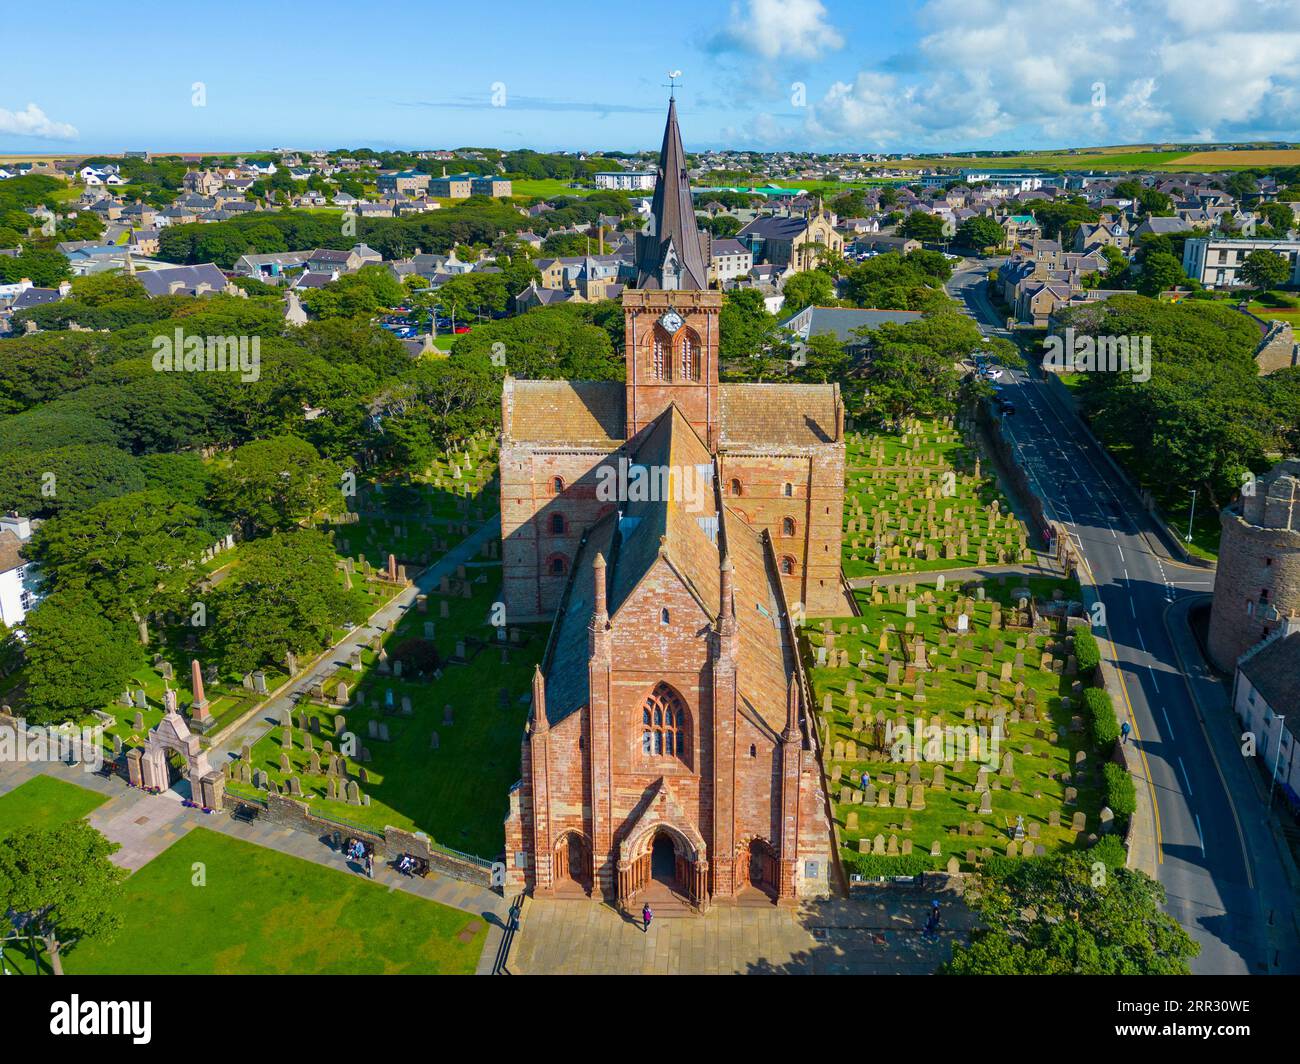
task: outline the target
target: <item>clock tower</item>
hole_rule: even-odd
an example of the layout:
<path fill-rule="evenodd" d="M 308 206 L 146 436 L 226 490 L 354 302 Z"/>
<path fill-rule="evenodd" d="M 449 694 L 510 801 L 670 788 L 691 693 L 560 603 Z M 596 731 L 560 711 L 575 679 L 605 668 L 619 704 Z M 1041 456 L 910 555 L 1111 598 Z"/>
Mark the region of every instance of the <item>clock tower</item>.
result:
<path fill-rule="evenodd" d="M 704 247 L 696 222 L 674 99 L 670 101 L 650 219 L 644 232 L 637 237 L 636 287 L 623 295 L 626 336 L 626 401 L 627 435 L 630 440 L 674 402 L 711 451 L 717 450 L 719 415 L 718 333 L 722 294 L 708 289 Z"/>

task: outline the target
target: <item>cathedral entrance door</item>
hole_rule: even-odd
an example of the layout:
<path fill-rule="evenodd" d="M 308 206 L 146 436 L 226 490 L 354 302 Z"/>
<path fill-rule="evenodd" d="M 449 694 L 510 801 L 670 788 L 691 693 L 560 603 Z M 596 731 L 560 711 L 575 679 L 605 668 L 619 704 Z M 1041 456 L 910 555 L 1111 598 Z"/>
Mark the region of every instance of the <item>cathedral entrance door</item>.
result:
<path fill-rule="evenodd" d="M 651 878 L 674 889 L 680 889 L 678 874 L 676 849 L 672 840 L 667 834 L 661 832 L 654 839 L 651 854 Z"/>

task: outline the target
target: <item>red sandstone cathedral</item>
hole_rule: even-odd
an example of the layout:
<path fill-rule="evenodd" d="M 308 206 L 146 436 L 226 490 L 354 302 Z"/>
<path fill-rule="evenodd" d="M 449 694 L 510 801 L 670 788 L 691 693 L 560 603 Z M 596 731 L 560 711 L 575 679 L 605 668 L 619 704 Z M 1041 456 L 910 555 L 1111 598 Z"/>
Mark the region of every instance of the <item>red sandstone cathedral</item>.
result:
<path fill-rule="evenodd" d="M 846 612 L 839 578 L 844 467 L 844 411 L 837 385 L 720 384 L 718 361 L 720 293 L 709 290 L 674 102 L 670 100 L 651 221 L 637 241 L 636 287 L 625 292 L 626 383 L 506 379 L 503 397 L 501 500 L 505 600 L 510 621 L 554 619 L 544 659 L 534 678 L 531 713 L 522 747 L 522 780 L 512 789 L 506 825 L 507 887 L 546 896 L 590 896 L 629 906 L 678 902 L 703 910 L 713 902 L 764 898 L 777 902 L 827 892 L 831 851 L 828 814 L 814 742 L 809 690 L 797 652 L 792 616 Z"/>

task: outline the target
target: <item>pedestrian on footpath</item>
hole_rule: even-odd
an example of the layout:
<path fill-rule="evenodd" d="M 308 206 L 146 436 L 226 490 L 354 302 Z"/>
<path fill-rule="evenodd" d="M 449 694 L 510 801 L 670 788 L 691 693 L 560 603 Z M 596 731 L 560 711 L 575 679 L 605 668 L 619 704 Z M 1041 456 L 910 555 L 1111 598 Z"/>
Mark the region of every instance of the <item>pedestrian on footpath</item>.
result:
<path fill-rule="evenodd" d="M 1126 744 L 1128 740 L 1131 731 L 1131 727 L 1128 721 L 1123 721 L 1120 730 L 1121 734 L 1121 740 L 1122 744 Z"/>
<path fill-rule="evenodd" d="M 647 902 L 643 907 L 643 933 L 648 933 L 654 914 L 650 906 Z"/>
<path fill-rule="evenodd" d="M 939 926 L 941 921 L 940 904 L 936 898 L 932 903 L 923 932 L 924 937 L 937 937 Z"/>

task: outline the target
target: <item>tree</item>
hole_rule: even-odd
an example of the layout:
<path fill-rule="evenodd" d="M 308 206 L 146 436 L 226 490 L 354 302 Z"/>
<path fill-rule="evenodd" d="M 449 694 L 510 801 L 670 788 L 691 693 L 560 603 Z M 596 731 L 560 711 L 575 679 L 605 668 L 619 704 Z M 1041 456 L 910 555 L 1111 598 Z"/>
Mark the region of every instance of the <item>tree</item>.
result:
<path fill-rule="evenodd" d="M 1161 252 L 1147 254 L 1142 265 L 1142 271 L 1137 284 L 1137 290 L 1143 295 L 1154 297 L 1163 292 L 1186 283 L 1187 278 L 1180 263 L 1173 255 Z"/>
<path fill-rule="evenodd" d="M 15 923 L 32 931 L 44 941 L 54 974 L 62 974 L 60 956 L 85 940 L 111 941 L 124 925 L 120 909 L 127 870 L 112 863 L 108 857 L 119 848 L 83 819 L 48 829 L 25 827 L 10 833 L 0 846 L 0 911 L 16 913 Z"/>
<path fill-rule="evenodd" d="M 954 945 L 952 960 L 939 967 L 942 974 L 1027 974 L 1188 975 L 1188 961 L 1199 953 L 1199 947 L 1173 918 L 1160 910 L 1165 900 L 1164 888 L 1144 873 L 1112 865 L 1106 854 L 1072 852 L 1032 861 L 993 858 L 967 882 L 966 900 L 980 918 L 981 927 L 973 932 L 969 943 Z"/>
<path fill-rule="evenodd" d="M 69 511 L 55 517 L 38 530 L 31 547 L 47 578 L 60 588 L 80 588 L 88 591 L 111 620 L 134 622 L 141 644 L 148 645 L 148 614 L 174 602 L 189 585 L 200 553 L 212 540 L 200 530 L 204 515 L 197 507 L 168 499 L 162 492 L 148 491 L 120 496 L 84 510 Z"/>
<path fill-rule="evenodd" d="M 848 354 L 845 347 L 833 333 L 825 333 L 809 337 L 807 344 L 803 362 L 796 370 L 794 375 L 797 379 L 814 383 L 829 383 L 842 380 L 846 374 L 849 362 Z"/>
<path fill-rule="evenodd" d="M 132 456 L 119 448 L 102 444 L 78 444 L 45 450 L 29 450 L 5 453 L 0 463 L 0 510 L 14 510 L 46 518 L 65 509 L 91 506 L 105 499 L 143 488 L 143 480 Z"/>
<path fill-rule="evenodd" d="M 937 215 L 920 210 L 914 210 L 903 222 L 898 231 L 902 236 L 928 243 L 938 243 L 949 239 L 949 234 L 945 232 L 945 220 Z"/>
<path fill-rule="evenodd" d="M 835 283 L 830 273 L 819 269 L 794 274 L 787 280 L 783 289 L 784 300 L 783 311 L 790 314 L 809 306 L 832 306 L 836 304 Z"/>
<path fill-rule="evenodd" d="M 992 218 L 980 215 L 968 218 L 961 223 L 956 232 L 958 243 L 975 251 L 980 251 L 989 247 L 1000 247 L 1005 241 L 1006 235 L 1002 227 Z"/>
<path fill-rule="evenodd" d="M 56 723 L 76 719 L 107 704 L 121 693 L 131 673 L 140 663 L 139 653 L 119 626 L 110 621 L 86 591 L 74 589 L 54 592 L 38 604 L 23 621 L 27 639 L 24 702 L 27 719 L 34 724 Z"/>
<path fill-rule="evenodd" d="M 719 358 L 722 363 L 738 363 L 747 358 L 763 353 L 776 340 L 777 318 L 767 311 L 762 291 L 755 289 L 739 289 L 725 294 L 719 322 Z"/>
<path fill-rule="evenodd" d="M 217 468 L 213 476 L 212 501 L 217 508 L 239 524 L 246 538 L 276 530 L 286 530 L 307 520 L 328 507 L 342 508 L 341 481 L 342 471 L 336 464 L 321 458 L 313 444 L 295 437 L 280 436 L 247 444 L 237 449 L 227 464 Z"/>
<path fill-rule="evenodd" d="M 336 576 L 337 557 L 329 537 L 313 529 L 290 530 L 244 544 L 239 567 L 214 591 L 211 612 L 224 668 L 243 674 L 261 665 L 283 661 L 287 652 L 313 654 L 329 646 L 334 628 L 345 622 L 360 622 L 369 613 L 368 600 L 362 590 L 344 591 Z"/>
<path fill-rule="evenodd" d="M 1245 258 L 1241 273 L 1244 280 L 1254 288 L 1263 290 L 1279 286 L 1287 282 L 1291 273 L 1290 261 L 1276 252 L 1261 249 L 1253 251 Z"/>

